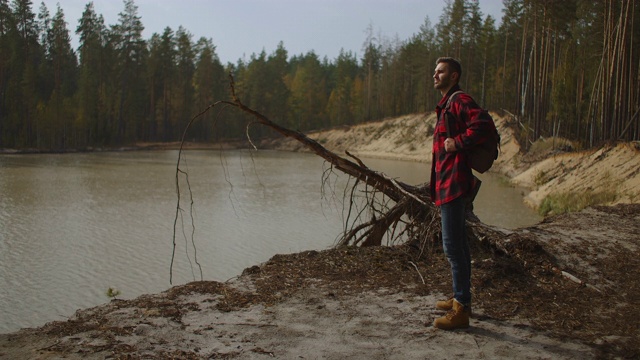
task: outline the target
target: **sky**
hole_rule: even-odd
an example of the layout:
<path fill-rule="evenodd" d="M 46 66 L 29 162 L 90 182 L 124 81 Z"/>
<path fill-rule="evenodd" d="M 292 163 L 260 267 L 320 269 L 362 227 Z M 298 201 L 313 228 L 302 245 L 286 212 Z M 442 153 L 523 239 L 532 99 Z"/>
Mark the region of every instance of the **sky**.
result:
<path fill-rule="evenodd" d="M 195 43 L 200 37 L 211 38 L 222 63 L 236 63 L 240 59 L 250 59 L 251 54 L 258 54 L 264 50 L 268 55 L 273 53 L 281 41 L 290 57 L 314 51 L 321 59 L 326 57 L 331 61 L 338 57 L 341 50 L 350 51 L 360 57 L 368 28 L 372 28 L 374 36 L 390 40 L 398 39 L 403 41 L 418 33 L 427 18 L 433 28 L 437 23 L 445 4 L 445 0 L 135 0 L 144 29 L 143 39 L 150 39 L 153 33 L 161 34 L 167 26 L 176 31 L 181 25 L 192 35 Z M 63 11 L 72 40 L 72 47 L 77 48 L 77 37 L 75 33 L 78 22 L 89 0 L 33 0 L 33 12 L 38 14 L 41 2 L 46 5 L 52 17 L 56 13 L 58 4 Z M 93 0 L 95 12 L 104 16 L 107 27 L 118 23 L 118 14 L 124 11 L 124 0 Z M 480 9 L 484 16 L 491 15 L 499 25 L 502 15 L 502 0 L 480 0 Z"/>

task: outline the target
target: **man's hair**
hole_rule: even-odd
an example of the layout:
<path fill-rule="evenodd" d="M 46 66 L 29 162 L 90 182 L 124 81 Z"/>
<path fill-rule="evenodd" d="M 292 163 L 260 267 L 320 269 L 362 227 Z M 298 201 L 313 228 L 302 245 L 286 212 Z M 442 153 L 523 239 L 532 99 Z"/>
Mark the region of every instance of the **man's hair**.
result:
<path fill-rule="evenodd" d="M 436 65 L 443 62 L 447 64 L 452 72 L 457 72 L 459 75 L 458 79 L 459 78 L 461 77 L 462 73 L 462 67 L 459 61 L 451 57 L 441 57 L 436 60 Z"/>

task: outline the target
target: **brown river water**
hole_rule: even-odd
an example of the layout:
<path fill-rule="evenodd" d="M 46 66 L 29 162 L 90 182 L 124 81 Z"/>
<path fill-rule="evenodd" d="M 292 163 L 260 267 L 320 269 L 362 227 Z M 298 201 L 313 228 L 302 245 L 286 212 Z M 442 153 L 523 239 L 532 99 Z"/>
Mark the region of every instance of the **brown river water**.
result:
<path fill-rule="evenodd" d="M 53 320 L 65 320 L 78 309 L 95 306 L 109 301 L 106 292 L 109 287 L 117 288 L 125 300 L 144 294 L 160 292 L 168 289 L 173 246 L 173 228 L 177 204 L 175 175 L 178 151 L 139 151 L 69 154 L 0 155 L 0 316 L 0 333 L 38 326 Z M 327 249 L 334 244 L 343 227 L 344 212 L 341 200 L 348 182 L 345 175 L 331 175 L 323 182 L 323 174 L 327 168 L 323 160 L 314 155 L 271 151 L 231 151 L 223 153 L 212 151 L 187 151 L 182 168 L 188 171 L 193 197 L 193 212 L 189 212 L 189 195 L 183 177 L 181 183 L 182 214 L 179 218 L 173 272 L 173 286 L 201 279 L 223 281 L 240 274 L 243 269 L 265 261 L 276 254 Z M 476 213 L 486 223 L 508 228 L 532 225 L 540 220 L 537 214 L 522 204 L 523 190 L 511 187 L 496 174 L 481 175 L 483 186 L 476 201 Z M 368 166 L 410 184 L 428 182 L 429 164 L 371 159 L 364 159 Z"/>

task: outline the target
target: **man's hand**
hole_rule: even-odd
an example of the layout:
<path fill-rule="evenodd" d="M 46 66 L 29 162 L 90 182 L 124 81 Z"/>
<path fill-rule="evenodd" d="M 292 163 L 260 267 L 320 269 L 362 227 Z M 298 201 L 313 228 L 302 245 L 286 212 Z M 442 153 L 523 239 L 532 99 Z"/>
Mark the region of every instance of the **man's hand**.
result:
<path fill-rule="evenodd" d="M 446 138 L 444 142 L 444 148 L 446 152 L 453 152 L 457 151 L 455 140 L 452 138 Z"/>

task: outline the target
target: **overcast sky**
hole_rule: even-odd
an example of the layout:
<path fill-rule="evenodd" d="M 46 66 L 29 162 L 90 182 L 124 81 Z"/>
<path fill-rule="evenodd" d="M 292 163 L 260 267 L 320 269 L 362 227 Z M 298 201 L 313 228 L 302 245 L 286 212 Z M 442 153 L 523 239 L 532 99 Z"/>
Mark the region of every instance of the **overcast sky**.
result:
<path fill-rule="evenodd" d="M 321 58 L 335 59 L 342 49 L 353 52 L 360 57 L 362 46 L 366 38 L 366 30 L 371 24 L 375 36 L 381 35 L 388 39 L 398 38 L 403 41 L 418 33 L 427 16 L 433 27 L 437 23 L 445 3 L 444 0 L 134 0 L 145 29 L 143 36 L 148 40 L 154 32 L 161 34 L 167 26 L 176 31 L 181 24 L 192 35 L 195 42 L 200 36 L 212 39 L 223 65 L 229 62 L 235 63 L 242 58 L 248 59 L 254 53 L 260 53 L 263 49 L 270 55 L 276 48 L 281 40 L 289 56 L 303 54 L 313 50 Z M 73 40 L 72 45 L 77 48 L 76 26 L 89 0 L 43 0 L 53 17 L 59 3 L 63 11 Z M 118 23 L 118 14 L 124 10 L 124 2 L 120 0 L 93 0 L 96 13 L 104 16 L 107 26 Z M 483 16 L 492 15 L 499 24 L 502 14 L 502 0 L 479 0 Z M 42 0 L 33 0 L 33 10 L 37 15 Z"/>

